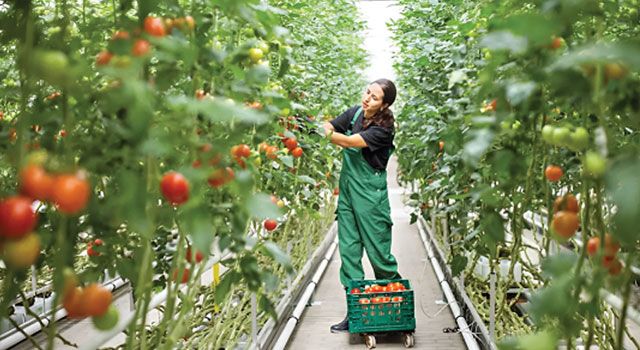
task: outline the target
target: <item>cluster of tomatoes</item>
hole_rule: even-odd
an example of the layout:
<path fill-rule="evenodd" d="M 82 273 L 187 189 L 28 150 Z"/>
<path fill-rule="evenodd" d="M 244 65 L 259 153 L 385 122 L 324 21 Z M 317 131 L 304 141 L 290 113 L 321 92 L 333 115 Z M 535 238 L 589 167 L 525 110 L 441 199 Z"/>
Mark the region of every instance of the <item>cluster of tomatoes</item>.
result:
<path fill-rule="evenodd" d="M 164 19 L 150 16 L 145 19 L 143 26 L 144 34 L 151 37 L 163 37 L 170 33 L 175 28 L 182 30 L 188 30 L 192 31 L 195 27 L 195 21 L 191 16 L 175 19 Z M 130 33 L 123 30 L 116 31 L 111 39 L 113 44 L 119 46 L 124 44 L 129 46 L 131 56 L 138 57 L 143 57 L 149 54 L 152 48 L 151 43 L 142 36 L 139 30 L 136 30 L 133 41 Z M 129 61 L 127 56 L 122 56 L 116 57 L 110 50 L 105 49 L 96 56 L 96 65 L 101 66 L 108 65 L 115 58 L 115 66 L 127 66 Z"/>
<path fill-rule="evenodd" d="M 367 295 L 383 293 L 399 292 L 406 291 L 406 287 L 400 282 L 392 282 L 384 286 L 374 284 L 365 286 L 364 291 L 359 288 L 353 288 L 350 292 L 350 294 L 355 295 Z M 361 304 L 371 304 L 396 303 L 403 302 L 404 298 L 401 296 L 395 296 L 384 295 L 380 296 L 373 296 L 369 298 L 361 298 L 357 301 Z"/>
<path fill-rule="evenodd" d="M 580 210 L 578 202 L 575 196 L 570 193 L 565 194 L 565 195 L 557 197 L 554 203 L 554 214 L 551 226 L 556 234 L 564 240 L 568 239 L 574 235 L 578 228 L 580 223 L 579 220 L 579 210 Z"/>
<path fill-rule="evenodd" d="M 113 328 L 117 322 L 119 318 L 117 309 L 112 304 L 112 293 L 105 287 L 95 283 L 90 284 L 84 287 L 78 287 L 78 278 L 72 270 L 67 268 L 64 272 L 63 306 L 67 312 L 67 317 L 74 319 L 82 319 L 90 316 L 97 329 L 105 330 Z"/>
<path fill-rule="evenodd" d="M 36 200 L 42 202 L 50 201 L 56 206 L 58 211 L 67 215 L 76 215 L 86 207 L 91 191 L 89 183 L 82 172 L 74 173 L 50 174 L 44 168 L 41 162 L 34 161 L 27 164 L 19 173 L 19 194 L 14 195 L 0 200 L 0 244 L 2 248 L 2 258 L 8 266 L 19 269 L 23 269 L 35 263 L 39 255 L 40 249 L 40 238 L 34 231 L 37 224 L 38 214 L 34 208 Z"/>
<path fill-rule="evenodd" d="M 620 246 L 609 233 L 605 234 L 604 244 L 602 245 L 600 237 L 592 237 L 588 240 L 586 249 L 589 256 L 593 258 L 597 256 L 602 247 L 602 266 L 612 275 L 618 275 L 622 270 L 623 266 L 619 259 L 617 259 L 617 254 L 620 249 Z"/>
<path fill-rule="evenodd" d="M 572 150 L 577 151 L 583 150 L 589 146 L 590 136 L 587 130 L 583 127 L 577 127 L 573 130 L 571 130 L 570 126 L 555 126 L 548 124 L 542 128 L 541 135 L 544 141 L 551 145 L 559 147 L 567 147 Z"/>

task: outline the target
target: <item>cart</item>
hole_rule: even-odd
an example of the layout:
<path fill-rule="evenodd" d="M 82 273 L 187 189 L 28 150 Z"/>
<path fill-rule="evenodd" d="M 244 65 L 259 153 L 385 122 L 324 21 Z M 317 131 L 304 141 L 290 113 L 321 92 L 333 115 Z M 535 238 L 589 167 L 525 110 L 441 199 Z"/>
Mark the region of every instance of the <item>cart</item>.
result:
<path fill-rule="evenodd" d="M 371 349 L 376 347 L 376 336 L 385 333 L 401 333 L 403 341 L 405 347 L 409 348 L 413 347 L 415 343 L 414 339 L 415 323 L 414 293 L 408 280 L 402 279 L 398 280 L 354 280 L 349 283 L 349 288 L 347 292 L 347 310 L 349 321 L 349 333 L 361 335 L 367 348 Z"/>

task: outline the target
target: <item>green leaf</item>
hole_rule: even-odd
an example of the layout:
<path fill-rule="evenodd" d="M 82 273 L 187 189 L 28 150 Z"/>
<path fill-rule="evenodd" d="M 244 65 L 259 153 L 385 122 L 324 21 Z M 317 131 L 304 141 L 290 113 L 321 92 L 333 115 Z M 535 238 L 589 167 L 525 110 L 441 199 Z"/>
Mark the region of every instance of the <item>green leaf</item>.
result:
<path fill-rule="evenodd" d="M 257 193 L 252 196 L 246 203 L 247 209 L 252 218 L 261 219 L 259 220 L 270 218 L 275 219 L 279 218 L 281 214 L 278 207 L 271 201 L 271 197 L 263 193 Z"/>
<path fill-rule="evenodd" d="M 607 173 L 605 177 L 606 185 L 606 190 L 617 210 L 614 215 L 613 219 L 616 229 L 611 231 L 612 236 L 625 246 L 634 247 L 640 236 L 637 223 L 640 216 L 640 175 L 640 159 L 627 159 L 623 158 L 615 162 L 612 167 Z"/>
<path fill-rule="evenodd" d="M 475 130 L 471 132 L 472 139 L 464 145 L 463 159 L 469 164 L 473 166 L 476 166 L 481 158 L 489 147 L 494 137 L 494 133 L 490 129 L 486 128 L 485 129 Z"/>
<path fill-rule="evenodd" d="M 215 295 L 214 297 L 217 304 L 221 304 L 225 301 L 228 294 L 233 284 L 240 282 L 241 276 L 237 271 L 233 270 L 229 270 L 228 272 L 223 275 L 221 279 L 219 284 L 215 288 Z"/>
<path fill-rule="evenodd" d="M 312 178 L 308 176 L 304 175 L 301 175 L 297 177 L 304 182 L 314 186 L 316 185 L 316 181 Z"/>
<path fill-rule="evenodd" d="M 590 44 L 579 47 L 572 50 L 567 54 L 560 57 L 549 68 L 550 70 L 567 69 L 573 69 L 585 63 L 596 63 L 619 62 L 623 64 L 629 69 L 635 71 L 640 71 L 640 45 L 635 43 L 623 42 L 617 42 L 615 43 L 602 43 Z"/>
<path fill-rule="evenodd" d="M 541 266 L 543 274 L 551 278 L 558 278 L 565 275 L 571 275 L 572 273 L 574 264 L 576 263 L 578 258 L 576 254 L 572 252 L 563 252 L 556 255 L 549 257 L 543 261 Z"/>
<path fill-rule="evenodd" d="M 213 230 L 213 226 L 209 217 L 209 213 L 205 207 L 193 207 L 180 213 L 179 217 L 179 221 L 181 225 L 181 229 L 185 231 L 191 238 L 194 246 L 199 250 L 206 253 L 208 257 L 214 237 Z"/>
<path fill-rule="evenodd" d="M 460 83 L 464 81 L 468 78 L 466 73 L 465 70 L 459 69 L 450 73 L 449 77 L 449 81 L 448 88 L 452 88 L 455 84 Z"/>
<path fill-rule="evenodd" d="M 506 86 L 506 95 L 507 99 L 511 105 L 518 105 L 523 102 L 529 99 L 532 94 L 537 90 L 537 85 L 533 82 L 514 82 Z"/>
<path fill-rule="evenodd" d="M 459 276 L 462 271 L 466 268 L 468 261 L 467 257 L 463 255 L 458 254 L 453 256 L 451 263 L 451 268 L 452 274 L 454 277 Z"/>
<path fill-rule="evenodd" d="M 292 168 L 294 167 L 294 160 L 292 156 L 287 155 L 285 156 L 281 156 L 280 158 L 281 160 L 287 167 Z"/>
<path fill-rule="evenodd" d="M 480 42 L 481 46 L 489 49 L 498 51 L 503 50 L 509 51 L 515 54 L 519 54 L 525 52 L 527 48 L 527 39 L 524 37 L 516 35 L 508 31 L 497 31 L 487 34 Z"/>
<path fill-rule="evenodd" d="M 274 242 L 268 241 L 263 244 L 264 249 L 263 250 L 267 255 L 271 257 L 279 264 L 283 266 L 286 270 L 291 271 L 293 270 L 293 266 L 290 257 L 279 248 Z"/>
<path fill-rule="evenodd" d="M 259 294 L 259 308 L 266 313 L 275 320 L 277 319 L 277 314 L 275 308 L 273 304 L 268 298 L 269 297 L 263 294 Z"/>
<path fill-rule="evenodd" d="M 235 119 L 248 123 L 256 123 L 261 124 L 268 120 L 267 116 L 252 109 L 242 107 L 234 102 L 224 100 L 220 97 L 211 99 L 197 100 L 197 99 L 184 96 L 170 96 L 167 101 L 170 108 L 177 112 L 186 112 L 194 115 L 201 114 L 212 122 L 231 121 Z"/>

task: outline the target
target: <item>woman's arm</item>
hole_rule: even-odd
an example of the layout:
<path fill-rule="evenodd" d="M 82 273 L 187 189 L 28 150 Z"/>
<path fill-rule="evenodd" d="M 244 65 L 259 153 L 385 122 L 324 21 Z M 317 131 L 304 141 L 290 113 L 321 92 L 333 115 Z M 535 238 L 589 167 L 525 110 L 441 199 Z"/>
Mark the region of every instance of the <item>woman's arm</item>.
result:
<path fill-rule="evenodd" d="M 358 134 L 353 135 L 349 136 L 339 133 L 335 132 L 335 129 L 331 123 L 325 122 L 323 125 L 326 134 L 331 136 L 331 142 L 342 147 L 349 147 L 362 148 L 367 147 L 367 145 L 363 138 Z"/>
<path fill-rule="evenodd" d="M 348 136 L 340 133 L 333 132 L 330 134 L 331 142 L 339 146 L 347 148 L 347 147 L 360 148 L 364 148 L 368 146 L 364 139 L 358 134 Z"/>

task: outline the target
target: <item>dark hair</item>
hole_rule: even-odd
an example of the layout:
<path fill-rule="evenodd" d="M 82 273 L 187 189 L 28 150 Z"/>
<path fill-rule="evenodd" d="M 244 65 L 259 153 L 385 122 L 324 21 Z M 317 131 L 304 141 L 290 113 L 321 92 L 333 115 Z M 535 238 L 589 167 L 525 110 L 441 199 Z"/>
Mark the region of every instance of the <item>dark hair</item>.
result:
<path fill-rule="evenodd" d="M 371 118 L 365 119 L 363 126 L 365 129 L 372 125 L 383 126 L 381 127 L 389 128 L 393 127 L 395 120 L 393 112 L 389 108 L 394 102 L 396 98 L 396 88 L 393 82 L 387 79 L 379 79 L 369 84 L 378 84 L 383 91 L 383 104 L 387 104 L 386 108 L 384 108 L 379 111 Z"/>

